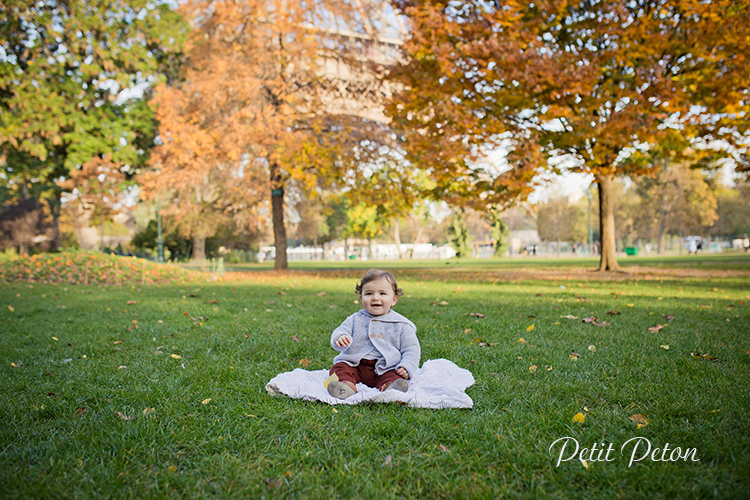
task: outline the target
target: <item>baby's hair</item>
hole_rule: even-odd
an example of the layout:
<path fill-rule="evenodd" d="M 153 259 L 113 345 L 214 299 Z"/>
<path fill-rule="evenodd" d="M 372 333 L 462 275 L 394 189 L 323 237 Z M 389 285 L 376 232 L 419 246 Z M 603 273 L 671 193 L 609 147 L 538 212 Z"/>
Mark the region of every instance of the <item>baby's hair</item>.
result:
<path fill-rule="evenodd" d="M 403 289 L 399 288 L 395 279 L 391 273 L 377 269 L 371 269 L 365 273 L 365 274 L 355 288 L 356 293 L 360 296 L 365 285 L 370 282 L 385 278 L 391 285 L 396 296 L 400 298 L 404 293 Z"/>

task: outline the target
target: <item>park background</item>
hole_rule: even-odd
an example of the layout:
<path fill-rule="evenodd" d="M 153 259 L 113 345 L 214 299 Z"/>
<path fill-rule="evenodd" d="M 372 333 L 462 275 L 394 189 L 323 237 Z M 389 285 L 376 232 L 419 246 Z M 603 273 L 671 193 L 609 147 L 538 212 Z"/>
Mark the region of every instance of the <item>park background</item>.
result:
<path fill-rule="evenodd" d="M 745 1 L 542 2 L 518 3 L 334 0 L 306 3 L 279 0 L 131 2 L 8 2 L 0 14 L 0 259 L 2 410 L 0 489 L 12 498 L 79 497 L 446 497 L 742 497 L 748 489 L 747 421 L 750 188 L 748 155 L 750 5 Z M 284 370 L 327 368 L 331 357 L 326 334 L 357 307 L 352 285 L 370 265 L 393 270 L 408 292 L 398 309 L 419 325 L 424 360 L 446 357 L 475 374 L 474 410 L 429 412 L 392 405 L 337 408 L 268 396 L 263 385 Z M 600 463 L 577 458 L 558 467 L 546 447 L 567 434 L 585 442 L 621 442 L 635 436 L 697 450 L 701 462 Z"/>

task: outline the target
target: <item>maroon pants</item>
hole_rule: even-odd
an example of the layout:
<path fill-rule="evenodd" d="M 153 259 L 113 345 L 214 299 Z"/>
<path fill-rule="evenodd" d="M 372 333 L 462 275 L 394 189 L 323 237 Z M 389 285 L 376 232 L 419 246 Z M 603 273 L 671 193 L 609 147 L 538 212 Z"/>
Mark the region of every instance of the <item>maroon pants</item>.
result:
<path fill-rule="evenodd" d="M 384 387 L 396 380 L 404 378 L 397 374 L 395 370 L 390 370 L 379 376 L 376 373 L 374 368 L 377 360 L 362 359 L 358 366 L 353 367 L 345 362 L 341 362 L 337 363 L 329 370 L 329 374 L 336 373 L 340 381 L 347 381 L 355 384 L 360 382 L 370 387 L 377 387 L 380 391 Z"/>

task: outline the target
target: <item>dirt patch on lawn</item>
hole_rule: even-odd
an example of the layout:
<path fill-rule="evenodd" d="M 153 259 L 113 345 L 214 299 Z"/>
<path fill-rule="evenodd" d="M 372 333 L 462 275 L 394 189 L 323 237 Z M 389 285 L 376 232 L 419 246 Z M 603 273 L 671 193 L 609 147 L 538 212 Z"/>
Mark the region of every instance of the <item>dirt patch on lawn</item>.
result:
<path fill-rule="evenodd" d="M 599 272 L 590 268 L 518 268 L 477 270 L 466 268 L 450 268 L 398 269 L 394 270 L 399 279 L 441 281 L 505 282 L 512 281 L 623 281 L 646 280 L 720 279 L 743 278 L 750 279 L 750 270 L 726 270 L 687 268 L 683 267 L 667 268 L 639 266 L 628 266 L 621 271 L 615 272 Z M 237 280 L 265 281 L 286 277 L 348 278 L 359 279 L 364 271 L 360 269 L 332 269 L 328 270 L 306 270 L 243 272 L 228 272 L 223 279 L 230 281 Z"/>

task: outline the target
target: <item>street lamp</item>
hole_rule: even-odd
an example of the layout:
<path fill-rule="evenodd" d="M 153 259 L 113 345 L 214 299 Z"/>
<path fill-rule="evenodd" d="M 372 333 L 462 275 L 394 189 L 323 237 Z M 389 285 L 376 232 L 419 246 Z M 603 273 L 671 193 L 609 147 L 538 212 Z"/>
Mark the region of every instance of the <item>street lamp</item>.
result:
<path fill-rule="evenodd" d="M 162 233 L 162 223 L 160 211 L 160 201 L 157 200 L 157 261 L 160 263 L 164 263 L 165 260 L 164 255 L 164 249 Z"/>
<path fill-rule="evenodd" d="M 588 200 L 588 209 L 587 214 L 588 222 L 588 244 L 589 256 L 591 256 L 593 252 L 592 234 L 591 219 L 591 203 L 592 199 L 591 190 L 590 184 L 586 191 Z"/>

